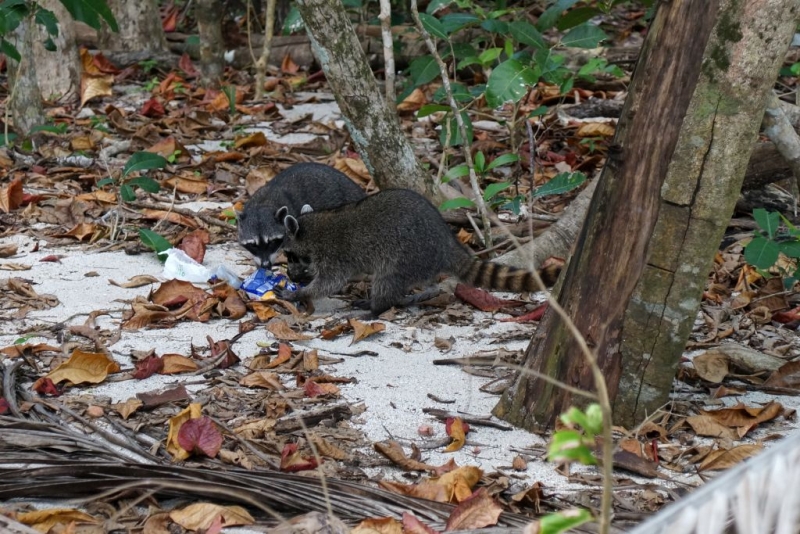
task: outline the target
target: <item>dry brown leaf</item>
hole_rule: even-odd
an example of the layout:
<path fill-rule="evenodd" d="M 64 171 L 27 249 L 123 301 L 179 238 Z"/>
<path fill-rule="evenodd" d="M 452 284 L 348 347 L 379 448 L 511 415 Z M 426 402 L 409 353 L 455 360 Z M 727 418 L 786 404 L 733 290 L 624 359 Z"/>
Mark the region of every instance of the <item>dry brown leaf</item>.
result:
<path fill-rule="evenodd" d="M 126 401 L 121 403 L 112 404 L 111 407 L 115 410 L 126 420 L 141 407 L 143 406 L 143 402 L 141 400 L 134 398 L 130 398 Z"/>
<path fill-rule="evenodd" d="M 308 438 L 314 445 L 321 456 L 339 460 L 346 460 L 350 457 L 348 453 L 334 445 L 334 444 L 317 435 L 313 434 Z"/>
<path fill-rule="evenodd" d="M 113 191 L 97 190 L 91 192 L 82 194 L 75 197 L 77 201 L 78 200 L 92 202 L 92 201 L 104 203 L 109 204 L 117 204 L 117 199 L 116 195 Z"/>
<path fill-rule="evenodd" d="M 420 88 L 416 88 L 401 102 L 396 107 L 398 112 L 407 112 L 419 110 L 423 105 L 427 103 L 427 99 L 424 93 Z"/>
<path fill-rule="evenodd" d="M 235 433 L 245 439 L 263 439 L 265 435 L 273 430 L 276 424 L 276 420 L 271 418 L 265 418 L 243 424 L 233 430 Z"/>
<path fill-rule="evenodd" d="M 137 275 L 132 277 L 126 282 L 120 283 L 110 279 L 107 281 L 112 285 L 124 288 L 137 288 L 146 285 L 155 283 L 159 283 L 158 278 L 150 275 Z"/>
<path fill-rule="evenodd" d="M 687 417 L 686 421 L 698 435 L 721 438 L 732 440 L 738 439 L 737 435 L 732 429 L 717 422 L 711 417 L 703 415 Z"/>
<path fill-rule="evenodd" d="M 247 136 L 241 137 L 235 140 L 234 144 L 234 148 L 239 149 L 247 148 L 252 147 L 265 146 L 268 142 L 268 141 L 265 135 L 262 131 L 258 131 Z"/>
<path fill-rule="evenodd" d="M 154 153 L 168 159 L 177 157 L 176 161 L 181 162 L 189 162 L 191 157 L 189 150 L 183 145 L 175 139 L 175 137 L 170 136 L 145 149 L 145 151 Z"/>
<path fill-rule="evenodd" d="M 706 351 L 706 352 L 694 358 L 692 362 L 696 371 L 698 376 L 704 380 L 716 384 L 722 382 L 729 372 L 729 358 L 725 355 L 717 351 Z"/>
<path fill-rule="evenodd" d="M 720 424 L 729 427 L 736 427 L 739 437 L 742 437 L 754 427 L 763 422 L 771 420 L 780 415 L 783 411 L 783 406 L 779 403 L 773 401 L 764 406 L 749 407 L 740 403 L 733 407 L 716 410 L 701 411 L 701 413 L 712 418 Z"/>
<path fill-rule="evenodd" d="M 722 470 L 727 469 L 756 454 L 763 449 L 763 445 L 753 444 L 745 444 L 733 448 L 729 450 L 720 450 L 712 451 L 698 467 L 699 471 L 718 470 Z"/>
<path fill-rule="evenodd" d="M 311 337 L 294 331 L 284 320 L 277 319 L 269 322 L 266 327 L 269 332 L 272 333 L 275 338 L 281 341 L 295 341 L 312 339 Z"/>
<path fill-rule="evenodd" d="M 765 383 L 766 386 L 782 387 L 789 388 L 800 388 L 800 361 L 792 361 L 785 364 L 771 374 Z"/>
<path fill-rule="evenodd" d="M 240 378 L 239 384 L 246 387 L 255 388 L 261 388 L 273 390 L 281 390 L 285 389 L 281 383 L 279 377 L 276 373 L 263 371 L 257 371 L 247 375 L 241 379 Z"/>
<path fill-rule="evenodd" d="M 0 349 L 0 354 L 4 354 L 10 358 L 22 357 L 24 353 L 37 354 L 44 352 L 55 352 L 60 353 L 61 349 L 60 348 L 43 343 L 37 344 L 21 344 L 11 345 Z"/>
<path fill-rule="evenodd" d="M 468 498 L 472 494 L 472 490 L 483 474 L 482 470 L 474 466 L 464 466 L 444 474 L 436 480 L 436 483 L 444 487 L 448 498 L 448 502 L 461 502 Z"/>
<path fill-rule="evenodd" d="M 372 445 L 376 451 L 406 471 L 429 471 L 434 469 L 434 466 L 417 461 L 407 457 L 400 444 L 392 440 L 377 442 Z"/>
<path fill-rule="evenodd" d="M 273 318 L 281 314 L 274 309 L 272 305 L 266 302 L 258 301 L 249 301 L 246 306 L 254 311 L 259 321 L 264 322 L 268 321 Z"/>
<path fill-rule="evenodd" d="M 349 322 L 350 326 L 354 329 L 354 334 L 351 345 L 377 333 L 383 332 L 386 328 L 385 324 L 378 322 L 368 323 L 370 324 L 363 323 L 355 319 L 350 319 Z"/>
<path fill-rule="evenodd" d="M 0 210 L 7 213 L 18 208 L 22 202 L 24 193 L 23 192 L 22 181 L 20 178 L 16 178 L 8 185 L 0 189 Z"/>
<path fill-rule="evenodd" d="M 95 384 L 104 381 L 109 373 L 115 373 L 120 371 L 119 364 L 104 353 L 94 353 L 86 352 L 76 349 L 67 361 L 63 363 L 46 375 L 55 384 L 65 381 L 69 381 L 73 384 L 90 383 Z"/>
<path fill-rule="evenodd" d="M 161 220 L 165 220 L 172 223 L 184 226 L 188 228 L 196 228 L 200 225 L 193 218 L 175 212 L 155 209 L 143 209 L 139 211 L 144 219 L 160 221 Z"/>
<path fill-rule="evenodd" d="M 449 502 L 446 492 L 446 488 L 432 481 L 428 480 L 423 481 L 418 484 L 404 484 L 381 479 L 379 486 L 384 489 L 396 493 L 439 502 Z"/>
<path fill-rule="evenodd" d="M 33 266 L 12 262 L 8 262 L 6 263 L 0 264 L 0 270 L 11 271 L 21 271 L 30 270 Z"/>
<path fill-rule="evenodd" d="M 613 125 L 606 123 L 582 123 L 579 127 L 576 133 L 577 137 L 611 137 L 615 134 L 615 129 Z"/>
<path fill-rule="evenodd" d="M 452 440 L 452 441 L 444 451 L 445 452 L 455 452 L 461 449 L 466 444 L 466 430 L 463 422 L 460 417 L 455 417 L 449 426 L 449 434 Z"/>
<path fill-rule="evenodd" d="M 169 513 L 170 519 L 185 529 L 194 531 L 207 530 L 220 516 L 225 527 L 229 527 L 239 525 L 252 525 L 255 521 L 245 508 L 238 506 L 222 506 L 211 503 L 195 503 L 178 510 L 174 510 Z"/>
<path fill-rule="evenodd" d="M 163 367 L 160 372 L 160 374 L 168 375 L 194 371 L 198 370 L 198 365 L 195 361 L 180 354 L 164 354 L 162 357 Z"/>
<path fill-rule="evenodd" d="M 371 177 L 365 163 L 361 159 L 345 157 L 346 158 L 337 159 L 334 163 L 334 168 L 346 175 L 355 181 L 365 185 L 369 184 L 371 180 Z"/>
<path fill-rule="evenodd" d="M 90 100 L 97 97 L 112 96 L 113 92 L 112 87 L 114 79 L 113 75 L 106 75 L 90 76 L 83 72 L 81 77 L 80 86 L 81 108 Z"/>
<path fill-rule="evenodd" d="M 72 523 L 79 524 L 90 524 L 97 525 L 102 524 L 101 520 L 97 519 L 90 515 L 76 509 L 56 508 L 29 512 L 24 512 L 17 514 L 16 520 L 37 530 L 44 533 L 49 532 L 58 525 L 66 527 Z"/>
<path fill-rule="evenodd" d="M 351 530 L 349 534 L 403 534 L 404 531 L 402 523 L 393 518 L 370 518 L 362 521 Z"/>
<path fill-rule="evenodd" d="M 502 507 L 490 496 L 486 488 L 481 488 L 472 495 L 459 504 L 449 517 L 446 525 L 445 530 L 449 531 L 460 530 L 475 530 L 490 526 L 495 525 L 502 511 Z"/>
<path fill-rule="evenodd" d="M 79 241 L 85 241 L 88 237 L 90 241 L 94 241 L 96 233 L 103 234 L 105 230 L 93 223 L 80 223 L 65 233 L 56 235 L 55 237 L 69 237 L 77 239 Z"/>
<path fill-rule="evenodd" d="M 315 371 L 319 369 L 319 360 L 318 353 L 316 349 L 311 349 L 313 350 L 303 352 L 303 370 L 307 372 Z"/>
<path fill-rule="evenodd" d="M 168 320 L 174 320 L 174 314 L 163 306 L 151 303 L 141 296 L 137 296 L 131 303 L 133 314 L 128 320 L 123 323 L 122 329 L 132 331 L 142 328 L 152 323 Z"/>

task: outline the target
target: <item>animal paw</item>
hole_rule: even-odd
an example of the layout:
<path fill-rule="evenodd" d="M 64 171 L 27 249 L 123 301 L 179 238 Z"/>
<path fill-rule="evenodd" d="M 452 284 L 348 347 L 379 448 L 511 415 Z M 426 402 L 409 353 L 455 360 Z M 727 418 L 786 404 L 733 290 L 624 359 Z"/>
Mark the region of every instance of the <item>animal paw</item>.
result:
<path fill-rule="evenodd" d="M 276 295 L 278 299 L 293 302 L 299 301 L 298 291 L 295 291 L 284 288 L 274 288 L 275 295 Z"/>

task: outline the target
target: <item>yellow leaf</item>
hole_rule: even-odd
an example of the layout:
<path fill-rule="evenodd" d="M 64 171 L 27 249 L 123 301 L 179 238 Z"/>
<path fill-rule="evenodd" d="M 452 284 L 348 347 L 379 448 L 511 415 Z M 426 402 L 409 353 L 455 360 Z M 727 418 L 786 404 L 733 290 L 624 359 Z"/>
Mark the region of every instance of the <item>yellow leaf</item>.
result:
<path fill-rule="evenodd" d="M 46 375 L 49 378 L 56 384 L 63 381 L 68 381 L 74 384 L 89 383 L 96 384 L 104 381 L 108 374 L 119 372 L 120 368 L 116 361 L 110 358 L 105 353 L 92 353 L 86 352 L 76 349 L 68 360 Z"/>
<path fill-rule="evenodd" d="M 31 527 L 41 532 L 48 532 L 57 525 L 68 525 L 73 522 L 78 523 L 101 524 L 101 522 L 90 515 L 75 509 L 70 509 L 56 508 L 52 509 L 21 513 L 17 515 L 17 520 L 22 523 Z"/>
<path fill-rule="evenodd" d="M 385 330 L 385 324 L 379 322 L 375 322 L 367 324 L 361 322 L 355 319 L 350 319 L 349 324 L 354 328 L 354 336 L 351 345 L 372 335 L 381 332 Z"/>
<path fill-rule="evenodd" d="M 237 525 L 250 525 L 255 522 L 251 515 L 242 507 L 238 506 L 222 506 L 210 503 L 195 503 L 180 509 L 171 511 L 169 515 L 170 519 L 185 529 L 194 531 L 207 530 L 218 517 L 222 517 L 222 523 L 225 527 L 229 527 Z"/>

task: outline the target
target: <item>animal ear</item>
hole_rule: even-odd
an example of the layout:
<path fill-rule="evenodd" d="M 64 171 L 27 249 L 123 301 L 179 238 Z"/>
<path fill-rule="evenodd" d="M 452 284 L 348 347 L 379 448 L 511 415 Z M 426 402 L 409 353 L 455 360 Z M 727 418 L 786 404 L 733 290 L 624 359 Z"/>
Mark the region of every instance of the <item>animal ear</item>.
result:
<path fill-rule="evenodd" d="M 299 230 L 299 224 L 297 220 L 292 215 L 287 215 L 283 221 L 286 229 L 289 235 L 296 236 Z"/>
<path fill-rule="evenodd" d="M 313 208 L 308 204 L 306 204 L 302 206 L 300 213 L 303 214 L 311 213 L 313 212 Z"/>
<path fill-rule="evenodd" d="M 282 206 L 276 211 L 275 216 L 276 221 L 281 222 L 283 222 L 285 218 L 289 215 L 288 207 L 286 206 Z"/>

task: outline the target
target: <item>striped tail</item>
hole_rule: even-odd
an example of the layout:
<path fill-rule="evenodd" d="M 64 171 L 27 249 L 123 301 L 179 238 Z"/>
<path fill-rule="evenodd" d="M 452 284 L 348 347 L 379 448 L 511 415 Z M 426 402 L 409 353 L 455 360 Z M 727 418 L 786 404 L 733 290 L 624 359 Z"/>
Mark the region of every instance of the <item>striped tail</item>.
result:
<path fill-rule="evenodd" d="M 537 291 L 545 289 L 538 284 L 530 271 L 497 263 L 483 261 L 478 259 L 472 259 L 463 272 L 458 274 L 463 282 L 475 286 L 493 290 L 514 292 Z M 552 265 L 538 271 L 545 286 L 549 287 L 555 284 L 561 269 L 561 265 Z"/>

